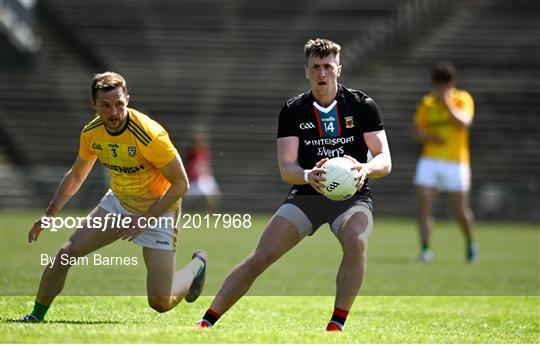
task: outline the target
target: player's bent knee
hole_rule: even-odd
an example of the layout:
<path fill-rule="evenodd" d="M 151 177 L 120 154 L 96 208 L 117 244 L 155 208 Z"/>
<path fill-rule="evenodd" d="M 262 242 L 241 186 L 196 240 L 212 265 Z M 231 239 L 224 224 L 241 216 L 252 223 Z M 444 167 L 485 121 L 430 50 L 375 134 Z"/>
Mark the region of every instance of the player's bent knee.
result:
<path fill-rule="evenodd" d="M 366 246 L 363 239 L 359 237 L 352 237 L 345 242 L 343 246 L 343 250 L 345 255 L 350 255 L 354 256 L 363 257 L 365 252 Z"/>
<path fill-rule="evenodd" d="M 171 308 L 172 309 L 170 296 L 165 296 L 167 297 L 149 297 L 148 299 L 148 303 L 151 308 L 160 313 L 168 312 Z"/>
<path fill-rule="evenodd" d="M 368 240 L 373 228 L 373 219 L 370 211 L 362 209 L 360 209 L 354 213 L 339 232 L 338 237 L 342 246 L 343 251 L 346 256 L 362 258 L 365 254 Z"/>
<path fill-rule="evenodd" d="M 75 258 L 80 257 L 86 255 L 82 252 L 82 248 L 73 243 L 69 243 L 61 248 L 60 251 L 63 254 L 70 256 L 68 257 L 73 257 Z"/>
<path fill-rule="evenodd" d="M 64 246 L 60 248 L 56 256 L 58 260 L 58 262 L 63 262 L 64 264 L 58 266 L 71 267 L 71 262 L 72 262 L 71 258 L 76 258 L 80 256 L 72 247 L 68 245 L 69 246 Z"/>

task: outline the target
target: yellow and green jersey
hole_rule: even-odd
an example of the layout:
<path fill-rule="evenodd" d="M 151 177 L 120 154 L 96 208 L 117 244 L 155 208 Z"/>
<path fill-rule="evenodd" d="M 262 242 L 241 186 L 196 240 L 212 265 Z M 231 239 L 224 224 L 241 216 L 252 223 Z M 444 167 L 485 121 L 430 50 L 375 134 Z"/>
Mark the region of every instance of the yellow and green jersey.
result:
<path fill-rule="evenodd" d="M 125 208 L 133 212 L 143 213 L 164 194 L 170 186 L 169 182 L 158 170 L 170 163 L 177 154 L 177 151 L 172 143 L 166 130 L 159 124 L 146 115 L 128 107 L 128 115 L 126 123 L 122 130 L 112 133 L 107 130 L 102 120 L 97 116 L 83 128 L 80 138 L 79 156 L 87 160 L 97 158 L 111 172 L 111 189 L 119 199 Z M 176 210 L 178 205 L 174 204 L 170 210 Z"/>
<path fill-rule="evenodd" d="M 443 100 L 439 98 L 436 94 L 432 92 L 424 96 L 415 113 L 415 126 L 424 129 L 429 133 L 439 135 L 444 141 L 443 145 L 430 142 L 424 143 L 422 156 L 426 157 L 454 162 L 469 164 L 470 160 L 469 145 L 469 134 L 468 129 L 457 125 L 451 121 L 449 111 Z M 455 106 L 463 111 L 472 118 L 474 115 L 474 102 L 472 96 L 466 91 L 452 88 L 450 92 L 450 97 Z"/>

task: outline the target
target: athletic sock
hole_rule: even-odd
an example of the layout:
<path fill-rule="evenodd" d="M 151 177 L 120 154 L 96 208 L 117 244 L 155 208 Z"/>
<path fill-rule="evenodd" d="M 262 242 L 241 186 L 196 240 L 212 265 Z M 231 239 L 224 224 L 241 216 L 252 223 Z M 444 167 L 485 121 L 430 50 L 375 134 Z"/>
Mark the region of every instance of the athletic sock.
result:
<path fill-rule="evenodd" d="M 221 315 L 210 308 L 209 308 L 204 315 L 202 319 L 206 321 L 212 325 L 212 326 L 218 321 L 221 316 Z"/>
<path fill-rule="evenodd" d="M 422 251 L 426 251 L 429 250 L 429 245 L 427 244 L 422 244 L 421 249 L 422 247 Z"/>
<path fill-rule="evenodd" d="M 38 303 L 40 302 L 35 301 L 34 308 L 31 314 L 32 315 L 37 319 L 41 321 L 43 321 L 48 310 L 50 306 L 48 306 Z"/>
<path fill-rule="evenodd" d="M 343 328 L 347 318 L 349 312 L 345 310 L 335 307 L 334 310 L 332 317 L 330 321 L 335 323 L 342 328 Z"/>

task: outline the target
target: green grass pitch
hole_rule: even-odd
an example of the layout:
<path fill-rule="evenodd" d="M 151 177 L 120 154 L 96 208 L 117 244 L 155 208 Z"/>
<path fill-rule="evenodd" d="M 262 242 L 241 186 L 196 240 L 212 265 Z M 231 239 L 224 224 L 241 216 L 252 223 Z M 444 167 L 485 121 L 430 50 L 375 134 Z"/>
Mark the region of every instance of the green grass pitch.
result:
<path fill-rule="evenodd" d="M 434 262 L 427 264 L 416 263 L 417 239 L 414 221 L 377 217 L 368 250 L 368 265 L 364 284 L 346 325 L 346 332 L 342 334 L 327 334 L 324 329 L 333 307 L 334 282 L 340 257 L 340 247 L 326 226 L 286 255 L 258 279 L 247 296 L 231 309 L 213 329 L 206 331 L 194 330 L 191 325 L 201 317 L 225 277 L 233 266 L 247 255 L 257 242 L 269 215 L 253 216 L 253 226 L 249 229 L 202 228 L 181 231 L 177 265 L 182 266 L 197 247 L 207 250 L 210 260 L 205 295 L 193 304 L 182 303 L 169 313 L 159 314 L 147 307 L 145 295 L 145 270 L 140 248 L 129 243 L 117 242 L 99 251 L 103 256 L 137 256 L 139 264 L 134 266 L 93 266 L 75 267 L 71 270 L 64 292 L 54 303 L 44 324 L 16 324 L 12 320 L 30 311 L 42 270 L 39 259 L 41 254 L 55 255 L 57 249 L 69 236 L 69 230 L 43 233 L 37 243 L 28 244 L 26 240 L 27 231 L 39 212 L 1 212 L 0 253 L 1 257 L 0 342 L 5 343 L 33 342 L 84 343 L 377 343 L 540 343 L 540 233 L 538 224 L 480 223 L 477 227 L 480 250 L 480 262 L 474 265 L 465 264 L 463 240 L 454 222 L 439 222 L 433 239 Z"/>

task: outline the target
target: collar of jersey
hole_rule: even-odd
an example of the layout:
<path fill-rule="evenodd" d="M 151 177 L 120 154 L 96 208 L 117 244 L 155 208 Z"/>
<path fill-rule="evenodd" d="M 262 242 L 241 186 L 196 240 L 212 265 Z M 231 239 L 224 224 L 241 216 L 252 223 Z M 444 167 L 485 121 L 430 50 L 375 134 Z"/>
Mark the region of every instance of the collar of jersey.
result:
<path fill-rule="evenodd" d="M 123 128 L 120 130 L 116 132 L 111 132 L 106 128 L 108 127 L 104 126 L 108 134 L 112 136 L 118 136 L 122 134 L 128 127 L 130 120 L 130 114 L 128 109 L 127 114 L 128 112 L 126 122 Z"/>
<path fill-rule="evenodd" d="M 329 106 L 325 108 L 319 105 L 316 100 L 314 96 L 312 91 L 310 91 L 310 97 L 312 101 L 313 99 L 313 105 L 320 111 L 327 113 L 332 110 L 335 106 L 337 102 L 338 98 L 342 98 L 343 96 L 343 89 L 342 85 L 338 83 L 337 86 L 337 92 L 334 100 Z"/>
<path fill-rule="evenodd" d="M 337 103 L 337 100 L 334 100 L 329 106 L 324 108 L 315 101 L 313 103 L 314 106 L 320 111 L 324 113 L 328 113 L 329 112 L 334 108 Z"/>

